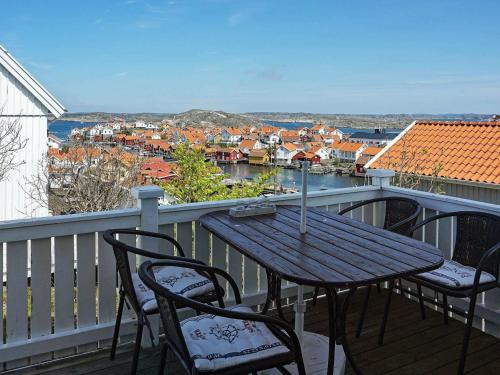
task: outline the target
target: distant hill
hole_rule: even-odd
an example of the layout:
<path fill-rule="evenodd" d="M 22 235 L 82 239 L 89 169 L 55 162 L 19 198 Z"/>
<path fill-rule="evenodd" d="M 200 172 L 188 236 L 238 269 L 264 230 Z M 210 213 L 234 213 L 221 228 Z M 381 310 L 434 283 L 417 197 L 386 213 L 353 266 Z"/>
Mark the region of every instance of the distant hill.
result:
<path fill-rule="evenodd" d="M 211 127 L 237 127 L 249 125 L 259 126 L 263 124 L 255 116 L 229 113 L 222 111 L 215 111 L 196 109 L 174 115 L 172 119 L 177 126 Z"/>

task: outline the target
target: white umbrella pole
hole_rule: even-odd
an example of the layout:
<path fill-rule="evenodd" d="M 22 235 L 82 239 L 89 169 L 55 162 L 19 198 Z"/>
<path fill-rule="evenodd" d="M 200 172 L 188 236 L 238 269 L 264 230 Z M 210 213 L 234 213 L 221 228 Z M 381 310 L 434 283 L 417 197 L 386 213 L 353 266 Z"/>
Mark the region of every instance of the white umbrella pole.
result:
<path fill-rule="evenodd" d="M 307 230 L 306 223 L 307 200 L 307 179 L 308 175 L 309 163 L 308 161 L 304 161 L 303 163 L 302 161 L 302 186 L 301 193 L 302 191 L 301 202 L 301 211 L 300 232 L 301 234 L 305 234 Z"/>
<path fill-rule="evenodd" d="M 297 295 L 297 299 L 296 303 L 294 307 L 295 313 L 295 331 L 300 341 L 302 341 L 304 330 L 304 315 L 306 307 L 303 297 L 303 285 L 298 285 Z M 302 162 L 302 183 L 301 210 L 300 233 L 305 234 L 307 230 L 306 225 L 307 199 L 307 180 L 309 165 L 309 161 L 304 161 L 306 162 Z"/>

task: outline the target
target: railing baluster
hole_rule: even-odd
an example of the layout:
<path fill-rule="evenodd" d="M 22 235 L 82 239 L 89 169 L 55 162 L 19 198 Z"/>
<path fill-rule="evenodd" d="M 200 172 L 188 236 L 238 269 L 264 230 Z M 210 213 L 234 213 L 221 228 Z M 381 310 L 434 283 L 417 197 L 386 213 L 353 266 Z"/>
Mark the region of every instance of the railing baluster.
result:
<path fill-rule="evenodd" d="M 96 325 L 96 253 L 95 248 L 96 236 L 94 232 L 87 234 L 81 234 L 77 235 L 77 318 L 78 328 L 82 328 Z M 96 344 L 91 343 L 79 347 L 78 352 L 96 349 Z"/>
<path fill-rule="evenodd" d="M 51 334 L 52 332 L 52 315 L 51 310 L 52 290 L 51 286 L 52 282 L 51 277 L 52 270 L 51 255 L 51 238 L 31 240 L 31 338 L 35 338 Z M 36 363 L 51 359 L 52 355 L 49 353 L 31 357 L 31 363 Z"/>
<path fill-rule="evenodd" d="M 258 281 L 258 266 L 254 261 L 247 257 L 244 258 L 243 279 L 244 284 L 243 286 L 243 290 L 245 294 L 253 294 L 257 292 L 259 288 Z"/>
<path fill-rule="evenodd" d="M 27 291 L 27 266 L 28 262 L 27 253 L 27 241 L 18 241 L 16 242 L 11 242 L 7 244 L 7 319 L 6 323 L 7 333 L 7 343 L 12 342 L 20 341 L 28 339 Z M 28 364 L 28 358 L 7 362 L 7 369 L 10 369 Z"/>
<path fill-rule="evenodd" d="M 119 240 L 131 246 L 137 246 L 137 240 L 136 235 L 126 234 L 123 234 L 119 235 Z M 129 253 L 128 255 L 130 267 L 130 269 L 132 273 L 137 272 L 137 258 L 135 254 Z M 123 311 L 123 317 L 124 319 L 129 318 L 135 318 L 135 314 L 133 310 L 125 308 Z"/>
<path fill-rule="evenodd" d="M 160 246 L 159 248 L 160 252 L 165 254 L 172 255 L 177 255 L 177 251 L 171 243 L 167 241 L 161 241 L 159 245 Z M 167 225 L 163 225 L 159 226 L 159 232 L 163 234 L 167 235 L 173 238 L 175 238 L 174 228 L 174 224 L 165 224 Z"/>
<path fill-rule="evenodd" d="M 186 256 L 186 257 L 193 258 L 193 238 L 192 221 L 189 222 L 177 223 L 177 240 L 181 246 Z"/>
<path fill-rule="evenodd" d="M 102 236 L 102 233 L 98 233 L 98 265 L 97 269 L 98 277 L 98 323 L 101 324 L 115 321 L 116 315 L 116 303 L 112 303 L 117 300 L 117 277 L 116 264 L 112 248 L 109 244 L 105 242 Z M 112 340 L 101 340 L 98 346 L 103 347 L 109 344 Z"/>
<path fill-rule="evenodd" d="M 205 264 L 209 264 L 210 260 L 210 239 L 209 232 L 204 228 L 197 222 L 195 222 L 195 258 L 205 263 Z"/>
<path fill-rule="evenodd" d="M 235 281 L 240 291 L 242 290 L 243 282 L 243 258 L 242 254 L 235 249 L 229 246 L 228 251 L 228 271 Z M 229 294 L 233 298 L 232 291 L 231 290 Z"/>
<path fill-rule="evenodd" d="M 436 240 L 437 223 L 435 220 L 424 226 L 424 233 L 423 240 L 428 243 L 432 245 L 437 245 Z M 436 215 L 436 211 L 431 209 L 425 208 L 424 211 L 424 216 L 423 218 L 424 220 L 431 217 Z"/>
<path fill-rule="evenodd" d="M 368 204 L 370 205 L 363 206 L 363 222 L 368 223 L 366 224 L 374 225 L 375 205 L 373 204 Z"/>
<path fill-rule="evenodd" d="M 212 236 L 212 263 L 211 261 L 212 266 L 219 268 L 226 271 L 228 270 L 227 257 L 227 244 L 216 236 Z M 220 278 L 221 286 L 227 291 L 226 283 L 224 279 Z"/>
<path fill-rule="evenodd" d="M 452 254 L 452 245 L 453 241 L 452 236 L 454 231 L 453 228 L 453 223 L 452 218 L 448 217 L 448 218 L 439 219 L 439 229 L 437 245 L 441 250 L 444 254 L 445 258 L 450 259 Z"/>
<path fill-rule="evenodd" d="M 55 333 L 71 330 L 75 328 L 74 304 L 74 291 L 75 287 L 74 272 L 74 235 L 54 237 L 54 265 L 55 269 L 54 276 L 55 300 Z M 58 351 L 54 353 L 55 358 L 62 357 L 76 353 L 74 347 Z"/>

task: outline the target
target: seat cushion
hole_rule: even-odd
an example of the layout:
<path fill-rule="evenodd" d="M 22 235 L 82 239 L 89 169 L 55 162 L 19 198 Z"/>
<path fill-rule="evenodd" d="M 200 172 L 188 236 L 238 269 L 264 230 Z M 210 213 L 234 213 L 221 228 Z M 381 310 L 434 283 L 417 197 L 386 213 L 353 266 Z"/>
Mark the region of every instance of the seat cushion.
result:
<path fill-rule="evenodd" d="M 289 352 L 288 348 L 274 335 L 264 323 L 244 320 L 246 321 L 205 314 L 187 319 L 181 322 L 181 326 L 186 342 L 189 353 L 194 362 L 196 368 L 200 371 L 212 371 L 270 357 L 275 355 Z M 251 308 L 243 305 L 238 305 L 227 308 L 227 310 L 246 312 L 253 312 Z"/>
<path fill-rule="evenodd" d="M 156 280 L 159 284 L 173 292 L 189 298 L 200 296 L 215 290 L 212 281 L 201 275 L 194 270 L 180 267 L 159 267 L 154 270 Z M 137 273 L 133 273 L 132 279 L 137 297 L 140 305 L 144 311 L 149 312 L 153 311 L 157 309 L 156 299 L 153 291 L 148 288 L 142 281 Z"/>
<path fill-rule="evenodd" d="M 440 285 L 447 287 L 459 289 L 467 288 L 472 286 L 474 282 L 474 278 L 476 269 L 472 267 L 466 266 L 451 260 L 445 260 L 441 267 L 432 271 L 420 274 L 417 276 L 419 277 Z M 495 281 L 495 277 L 484 271 L 481 274 L 479 283 L 482 284 Z"/>

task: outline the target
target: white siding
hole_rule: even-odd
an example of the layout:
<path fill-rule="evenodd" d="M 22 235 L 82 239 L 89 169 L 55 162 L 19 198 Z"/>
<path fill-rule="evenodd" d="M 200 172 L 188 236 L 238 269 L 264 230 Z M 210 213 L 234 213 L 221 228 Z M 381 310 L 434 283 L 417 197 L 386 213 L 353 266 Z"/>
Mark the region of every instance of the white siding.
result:
<path fill-rule="evenodd" d="M 500 205 L 500 187 L 497 185 L 490 187 L 473 186 L 464 184 L 454 183 L 443 183 L 442 186 L 445 195 L 489 203 Z M 430 183 L 428 180 L 422 180 L 417 190 L 429 191 Z"/>
<path fill-rule="evenodd" d="M 17 118 L 22 128 L 22 137 L 29 140 L 24 150 L 17 155 L 18 160 L 23 160 L 24 164 L 8 174 L 7 179 L 0 183 L 0 196 L 2 200 L 0 206 L 0 220 L 5 220 L 25 217 L 26 210 L 37 205 L 29 201 L 20 185 L 24 183 L 24 177 L 29 177 L 35 174 L 43 154 L 47 152 L 47 109 L 0 64 L 0 121 L 10 121 Z M 48 214 L 47 209 L 38 208 L 31 216 L 44 216 Z"/>

